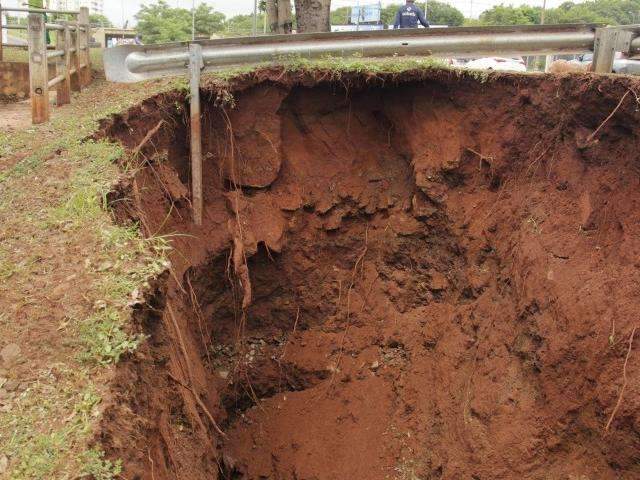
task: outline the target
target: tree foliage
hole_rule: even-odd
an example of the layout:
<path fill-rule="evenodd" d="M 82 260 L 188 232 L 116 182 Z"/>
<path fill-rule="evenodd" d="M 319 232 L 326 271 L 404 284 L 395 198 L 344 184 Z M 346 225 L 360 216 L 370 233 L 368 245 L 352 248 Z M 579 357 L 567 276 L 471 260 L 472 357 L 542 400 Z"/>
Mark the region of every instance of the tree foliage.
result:
<path fill-rule="evenodd" d="M 567 1 L 555 8 L 548 9 L 545 13 L 545 23 L 603 23 L 612 25 L 637 23 L 640 19 L 640 0 L 588 0 L 582 3 L 575 3 L 571 1 Z M 490 25 L 540 24 L 542 8 L 523 5 L 516 7 L 512 6 L 498 5 L 482 13 L 479 19 L 481 24 Z"/>
<path fill-rule="evenodd" d="M 625 24 L 640 23 L 640 0 L 587 0 L 582 3 L 567 1 L 555 8 L 548 9 L 545 13 L 545 23 L 586 23 Z M 503 5 L 497 5 L 483 12 L 478 19 L 465 19 L 461 11 L 443 1 L 430 0 L 426 2 L 426 17 L 431 24 L 452 26 L 467 25 L 495 25 L 540 24 L 542 8 L 523 5 L 518 7 Z M 184 41 L 191 38 L 191 12 L 187 9 L 171 7 L 166 0 L 158 0 L 154 3 L 142 6 L 136 17 L 138 21 L 138 30 L 145 43 Z M 227 19 L 222 13 L 216 11 L 205 3 L 201 3 L 196 10 L 196 35 L 209 37 L 213 34 L 228 35 L 247 35 L 251 33 L 253 24 L 252 14 L 240 15 Z M 341 7 L 331 11 L 331 24 L 346 24 L 350 18 L 350 7 Z M 392 26 L 397 11 L 401 4 L 397 3 L 384 7 L 381 12 L 381 22 Z M 99 15 L 91 15 L 90 22 L 111 26 L 109 20 Z M 258 30 L 262 31 L 264 18 L 262 13 L 258 17 Z M 265 12 L 265 0 L 260 0 L 259 4 L 260 12 Z M 425 4 L 420 0 L 417 4 L 424 9 Z M 319 11 L 316 15 L 322 20 L 323 13 Z M 298 2 L 302 5 L 315 2 Z M 327 0 L 322 0 L 325 6 Z"/>
<path fill-rule="evenodd" d="M 170 7 L 165 0 L 160 0 L 156 3 L 142 6 L 140 10 L 135 17 L 138 23 L 137 28 L 145 43 L 155 43 L 181 41 L 185 41 L 191 38 L 192 30 L 192 13 L 187 9 Z M 213 33 L 224 30 L 226 17 L 222 13 L 214 11 L 211 7 L 205 4 L 200 4 L 195 12 L 195 35 L 210 37 Z"/>
<path fill-rule="evenodd" d="M 113 27 L 113 24 L 105 15 L 101 14 L 90 14 L 89 19 L 90 24 L 94 25 L 98 25 L 102 27 L 109 28 Z"/>
<path fill-rule="evenodd" d="M 349 23 L 350 19 L 351 11 L 351 7 L 340 7 L 336 9 L 331 11 L 331 16 L 330 20 L 332 25 L 344 25 Z"/>

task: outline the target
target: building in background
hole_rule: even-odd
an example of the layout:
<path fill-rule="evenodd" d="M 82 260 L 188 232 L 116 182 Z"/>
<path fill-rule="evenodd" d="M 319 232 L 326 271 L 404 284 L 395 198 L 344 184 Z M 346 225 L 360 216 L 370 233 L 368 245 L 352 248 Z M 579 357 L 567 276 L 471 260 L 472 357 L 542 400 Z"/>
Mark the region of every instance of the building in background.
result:
<path fill-rule="evenodd" d="M 111 48 L 119 45 L 134 44 L 136 43 L 137 32 L 135 29 L 131 29 L 109 28 L 101 27 L 93 30 L 92 35 L 92 42 L 94 46 L 98 46 L 102 48 Z"/>
<path fill-rule="evenodd" d="M 61 10 L 77 10 L 81 7 L 88 7 L 90 14 L 104 14 L 104 0 L 51 0 L 50 3 L 51 8 Z"/>

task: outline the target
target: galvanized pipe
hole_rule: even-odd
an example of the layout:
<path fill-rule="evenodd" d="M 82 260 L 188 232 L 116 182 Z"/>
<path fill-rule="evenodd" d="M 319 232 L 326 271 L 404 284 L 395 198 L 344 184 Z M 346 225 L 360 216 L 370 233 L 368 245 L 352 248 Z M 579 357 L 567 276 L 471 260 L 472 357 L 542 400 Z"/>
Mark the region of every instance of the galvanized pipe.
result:
<path fill-rule="evenodd" d="M 595 25 L 549 25 L 547 26 L 461 28 L 371 32 L 351 32 L 343 34 L 310 34 L 264 37 L 255 37 L 197 42 L 201 45 L 205 67 L 210 70 L 231 65 L 263 62 L 289 56 L 315 58 L 327 55 L 340 56 L 353 56 L 428 55 L 454 57 L 470 57 L 491 54 L 511 55 L 561 53 L 583 53 L 593 50 L 595 34 Z M 123 46 L 105 50 L 105 69 L 108 80 L 127 82 L 183 73 L 189 61 L 188 44 L 169 44 L 158 46 Z"/>
<path fill-rule="evenodd" d="M 48 85 L 49 88 L 51 88 L 64 80 L 67 77 L 64 75 L 59 75 L 49 80 Z"/>
<path fill-rule="evenodd" d="M 77 15 L 80 13 L 77 11 L 58 10 L 48 9 L 31 8 L 15 7 L 1 7 L 0 11 L 11 12 L 16 12 L 39 13 L 45 13 L 60 14 L 73 15 Z"/>
<path fill-rule="evenodd" d="M 49 50 L 47 53 L 47 57 L 48 59 L 57 57 L 61 57 L 65 55 L 65 51 L 63 50 Z"/>
<path fill-rule="evenodd" d="M 206 65 L 222 66 L 243 63 L 254 63 L 279 57 L 294 56 L 313 58 L 325 55 L 350 56 L 359 54 L 368 56 L 433 54 L 442 55 L 458 55 L 475 54 L 498 51 L 504 54 L 524 52 L 529 53 L 550 50 L 588 50 L 593 43 L 594 37 L 591 33 L 559 34 L 541 35 L 538 39 L 515 35 L 484 37 L 480 35 L 457 37 L 413 37 L 398 39 L 351 40 L 316 42 L 298 42 L 281 45 L 277 44 L 258 46 L 233 46 L 217 49 L 204 49 L 203 54 Z M 135 53 L 128 57 L 127 65 L 133 73 L 152 71 L 158 63 L 158 57 Z M 178 66 L 185 61 L 188 55 L 184 54 L 163 59 L 163 65 L 169 68 Z"/>

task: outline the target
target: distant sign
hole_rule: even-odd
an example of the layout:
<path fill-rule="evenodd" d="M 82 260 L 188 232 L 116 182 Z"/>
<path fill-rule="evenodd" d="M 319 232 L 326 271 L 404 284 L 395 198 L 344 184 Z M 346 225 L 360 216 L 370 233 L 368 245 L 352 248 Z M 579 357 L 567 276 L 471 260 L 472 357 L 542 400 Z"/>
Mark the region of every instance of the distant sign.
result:
<path fill-rule="evenodd" d="M 380 22 L 381 16 L 381 3 L 372 4 L 356 6 L 351 8 L 351 14 L 350 23 L 354 24 L 371 23 L 376 23 Z"/>

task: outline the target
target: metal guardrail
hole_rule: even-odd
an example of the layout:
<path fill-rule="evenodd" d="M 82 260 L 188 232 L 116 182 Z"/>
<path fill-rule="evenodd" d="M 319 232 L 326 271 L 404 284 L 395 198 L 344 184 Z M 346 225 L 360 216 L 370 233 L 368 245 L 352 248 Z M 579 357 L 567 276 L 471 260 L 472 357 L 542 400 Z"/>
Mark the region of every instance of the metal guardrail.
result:
<path fill-rule="evenodd" d="M 358 55 L 369 56 L 414 55 L 428 55 L 452 57 L 468 57 L 496 54 L 506 55 L 584 53 L 593 50 L 597 29 L 603 25 L 591 24 L 575 25 L 548 25 L 489 27 L 465 27 L 441 29 L 390 30 L 384 31 L 283 35 L 229 39 L 195 42 L 201 45 L 205 70 L 213 70 L 226 66 L 267 61 L 290 55 L 311 58 L 327 55 L 342 56 Z M 128 45 L 105 50 L 104 61 L 107 79 L 119 82 L 134 82 L 151 78 L 184 73 L 188 63 L 188 42 L 147 46 Z M 640 39 L 634 48 L 640 49 Z"/>

